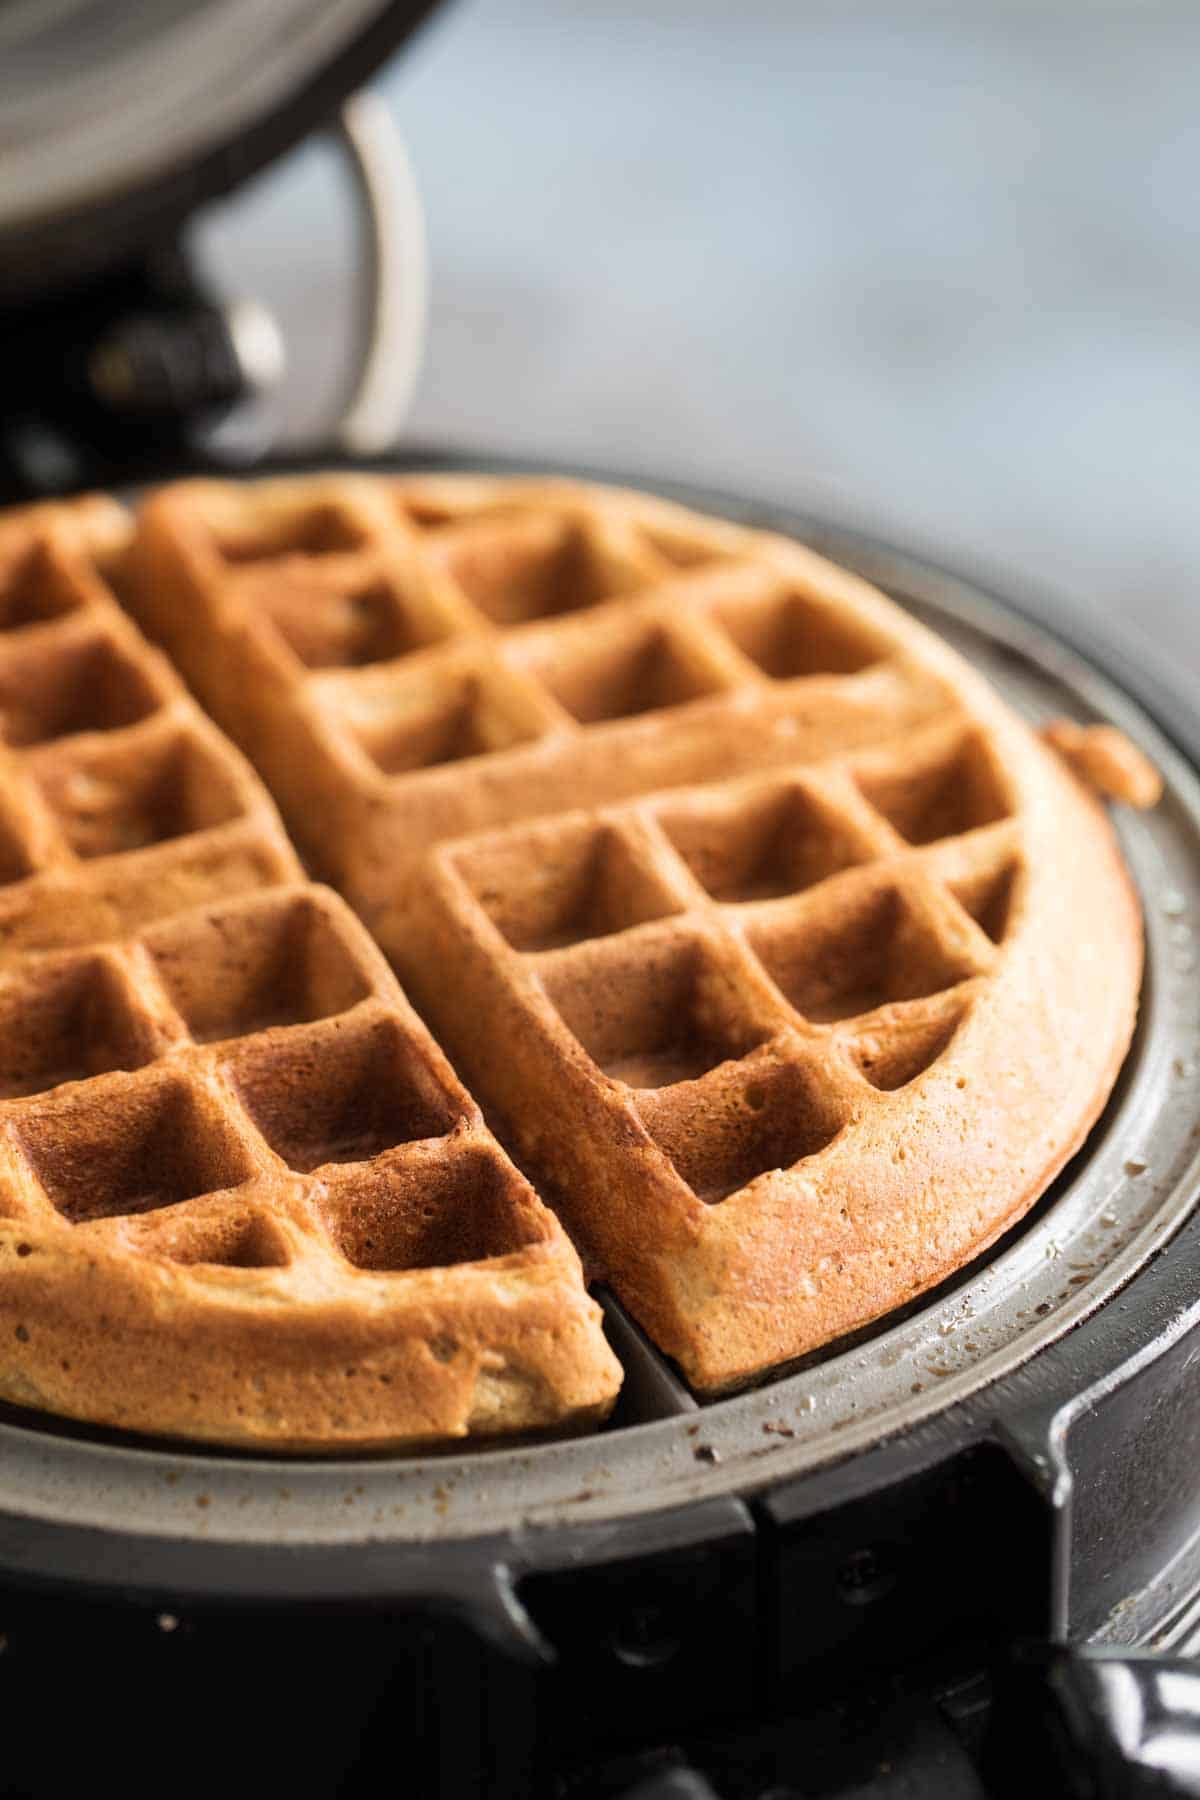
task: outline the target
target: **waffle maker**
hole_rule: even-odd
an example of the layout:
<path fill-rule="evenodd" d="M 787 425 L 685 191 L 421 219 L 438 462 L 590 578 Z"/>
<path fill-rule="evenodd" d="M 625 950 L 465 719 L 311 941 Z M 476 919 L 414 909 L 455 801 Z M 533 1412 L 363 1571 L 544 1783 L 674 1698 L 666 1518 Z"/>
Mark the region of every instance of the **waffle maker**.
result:
<path fill-rule="evenodd" d="M 748 1394 L 701 1406 L 613 1300 L 605 1297 L 611 1339 L 627 1370 L 616 1416 L 595 1436 L 403 1459 L 273 1460 L 124 1438 L 4 1408 L 0 1418 L 0 1795 L 57 1795 L 97 1781 L 127 1794 L 282 1789 L 305 1795 L 530 1796 L 532 1800 L 793 1800 L 1200 1794 L 1200 1517 L 1200 1007 L 1200 725 L 1174 682 L 1050 597 L 975 572 L 965 576 L 804 511 L 609 471 L 582 470 L 801 538 L 880 585 L 980 664 L 1025 716 L 1112 720 L 1153 755 L 1167 778 L 1163 805 L 1118 823 L 1146 907 L 1148 970 L 1138 1037 L 1109 1107 L 1085 1149 L 1020 1227 L 987 1256 L 908 1310 Z M 240 410 L 284 365 L 274 321 L 209 293 L 183 247 L 187 220 L 304 134 L 335 119 L 365 208 L 363 346 L 352 394 L 328 442 L 261 467 L 510 467 L 494 458 L 429 451 L 363 456 L 388 444 L 411 384 L 421 262 L 406 174 L 369 99 L 346 98 L 429 8 L 364 0 L 262 0 L 253 10 L 185 0 L 130 11 L 111 0 L 11 0 L 0 19 L 0 291 L 6 378 L 0 416 L 0 498 L 138 483 L 229 463 L 217 419 Z M 176 83 L 170 108 L 150 74 L 161 65 Z M 120 121 L 94 102 L 120 98 Z"/>

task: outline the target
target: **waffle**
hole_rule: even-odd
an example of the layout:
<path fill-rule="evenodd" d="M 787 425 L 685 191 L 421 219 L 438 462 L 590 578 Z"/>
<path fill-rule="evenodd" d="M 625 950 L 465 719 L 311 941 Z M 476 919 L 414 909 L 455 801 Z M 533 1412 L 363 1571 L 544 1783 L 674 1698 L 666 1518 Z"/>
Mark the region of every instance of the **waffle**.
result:
<path fill-rule="evenodd" d="M 271 802 L 250 769 L 189 698 L 164 658 L 150 649 L 114 599 L 96 566 L 127 536 L 128 522 L 119 510 L 99 506 L 22 510 L 0 523 L 0 956 L 62 948 L 118 937 L 165 914 L 303 874 Z"/>
<path fill-rule="evenodd" d="M 123 514 L 101 504 L 8 516 L 0 528 L 0 1216 L 0 1396 L 95 1424 L 275 1449 L 382 1447 L 463 1435 L 583 1423 L 607 1410 L 620 1379 L 572 1246 L 494 1138 L 358 921 L 336 895 L 307 881 L 262 785 L 121 611 L 97 571 L 129 537 Z"/>
<path fill-rule="evenodd" d="M 255 485 L 181 484 L 149 500 L 126 573 L 129 604 L 265 775 L 303 849 L 357 908 L 518 1159 L 553 1201 L 594 1274 L 608 1280 L 699 1392 L 727 1390 L 867 1324 L 965 1265 L 1019 1218 L 1083 1141 L 1109 1094 L 1133 1029 L 1143 952 L 1138 904 L 1099 802 L 952 651 L 868 586 L 788 541 L 715 522 L 641 496 L 562 483 L 320 477 Z"/>
<path fill-rule="evenodd" d="M 129 545 L 133 530 L 132 518 L 125 507 L 109 496 L 94 493 L 67 500 L 34 503 L 6 508 L 0 514 L 0 568 L 6 569 L 27 554 L 34 540 L 49 531 L 99 569 L 111 569 Z"/>

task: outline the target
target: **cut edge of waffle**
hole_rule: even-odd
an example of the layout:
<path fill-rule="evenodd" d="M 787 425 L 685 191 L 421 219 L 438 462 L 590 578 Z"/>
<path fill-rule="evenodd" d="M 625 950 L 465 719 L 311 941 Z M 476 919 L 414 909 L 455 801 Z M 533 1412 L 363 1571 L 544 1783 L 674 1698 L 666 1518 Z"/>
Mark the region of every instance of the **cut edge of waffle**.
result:
<path fill-rule="evenodd" d="M 285 1449 L 382 1447 L 474 1432 L 529 1430 L 602 1416 L 618 1377 L 566 1236 L 497 1143 L 352 914 L 329 890 L 302 884 L 275 887 L 162 919 L 128 940 L 24 959 L 0 973 L 0 1339 L 7 1323 L 20 1354 L 0 1361 L 0 1389 L 9 1399 L 117 1427 Z"/>
<path fill-rule="evenodd" d="M 1114 852 L 1097 855 L 1094 808 L 1058 773 L 1057 829 L 1094 882 L 1090 921 L 1061 908 L 1051 930 L 1038 929 L 1038 915 L 1061 904 L 1028 850 L 1029 832 L 987 781 L 965 816 L 948 812 L 936 831 L 909 787 L 902 811 L 876 751 L 799 770 L 662 795 L 456 841 L 429 854 L 391 933 L 409 989 L 536 1177 L 551 1183 L 571 1233 L 699 1391 L 722 1391 L 861 1327 L 969 1261 L 1023 1211 L 1076 1149 L 1104 1102 L 1132 1030 L 1139 961 L 1136 906 Z M 1069 967 L 1073 949 L 1094 974 L 1106 914 L 1124 922 L 1105 969 L 1116 997 L 1089 996 Z M 1075 1004 L 1059 1027 L 1022 1018 L 1022 989 L 1039 974 Z M 924 732 L 929 771 L 974 740 L 957 725 Z M 493 1067 L 481 1051 L 501 1019 L 512 1052 Z M 1059 1059 L 1075 1074 L 1058 1080 L 1061 1113 L 1039 1100 Z M 456 968 L 453 988 L 430 981 L 438 965 Z M 878 805 L 886 803 L 917 840 L 905 840 Z M 574 1122 L 569 1138 L 543 1123 L 566 1115 Z"/>
<path fill-rule="evenodd" d="M 380 1448 L 470 1434 L 572 1428 L 604 1415 L 621 1381 L 571 1243 L 489 1131 L 359 923 L 337 896 L 309 884 L 256 777 L 118 608 L 98 572 L 129 540 L 121 509 L 91 502 L 0 517 L 0 1345 L 0 1394 L 11 1402 L 124 1429 L 286 1450 Z"/>

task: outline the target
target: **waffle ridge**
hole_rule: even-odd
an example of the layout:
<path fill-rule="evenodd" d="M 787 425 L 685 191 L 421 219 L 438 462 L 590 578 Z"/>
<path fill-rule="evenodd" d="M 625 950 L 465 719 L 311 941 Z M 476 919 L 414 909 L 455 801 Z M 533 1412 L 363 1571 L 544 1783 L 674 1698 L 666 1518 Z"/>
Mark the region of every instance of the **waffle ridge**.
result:
<path fill-rule="evenodd" d="M 1021 1216 L 1083 1140 L 1105 1101 L 1132 1035 L 1141 965 L 1140 909 L 1099 804 L 950 648 L 862 582 L 789 541 L 702 517 L 648 497 L 565 482 L 331 476 L 251 484 L 186 483 L 159 492 L 144 509 L 124 585 L 129 605 L 264 774 L 302 846 L 365 919 L 424 1015 L 585 1253 L 700 1392 L 727 1390 L 868 1323 L 960 1268 Z"/>
<path fill-rule="evenodd" d="M 0 1101 L 0 1395 L 97 1424 L 283 1450 L 385 1447 L 459 1435 L 583 1424 L 606 1411 L 620 1379 L 574 1253 L 556 1220 L 507 1157 L 356 918 L 336 895 L 308 881 L 258 780 L 116 603 L 101 572 L 128 543 L 128 520 L 94 502 L 0 518 Z"/>
<path fill-rule="evenodd" d="M 108 589 L 99 565 L 124 541 L 118 517 L 87 505 L 9 514 L 0 527 L 0 940 L 0 953 L 9 954 L 101 939 L 188 904 L 301 875 L 300 865 L 257 778 L 189 698 L 165 659 L 147 645 Z"/>
<path fill-rule="evenodd" d="M 572 807 L 582 792 L 594 804 L 804 759 L 821 749 L 851 748 L 903 734 L 946 704 L 942 686 L 869 617 L 845 618 L 840 595 L 806 591 L 787 564 L 755 553 L 748 534 L 711 524 L 688 535 L 671 519 L 652 534 L 569 485 L 459 488 L 435 481 L 392 489 L 362 477 L 232 486 L 186 483 L 152 497 L 143 515 L 127 594 L 137 615 L 268 779 L 308 857 L 374 923 L 378 887 L 392 884 L 397 867 L 444 838 Z"/>

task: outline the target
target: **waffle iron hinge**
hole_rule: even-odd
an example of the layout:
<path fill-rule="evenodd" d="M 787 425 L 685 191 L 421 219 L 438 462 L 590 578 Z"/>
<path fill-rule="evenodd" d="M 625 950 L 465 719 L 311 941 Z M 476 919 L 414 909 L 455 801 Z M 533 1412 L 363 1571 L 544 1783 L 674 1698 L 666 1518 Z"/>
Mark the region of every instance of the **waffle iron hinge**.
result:
<path fill-rule="evenodd" d="M 27 499 L 135 478 L 180 458 L 201 456 L 207 431 L 241 402 L 275 385 L 283 372 L 283 345 L 273 314 L 253 299 L 223 301 L 209 291 L 182 245 L 168 244 L 100 277 L 65 299 L 0 311 L 5 346 L 6 400 L 0 430 L 0 500 Z"/>

